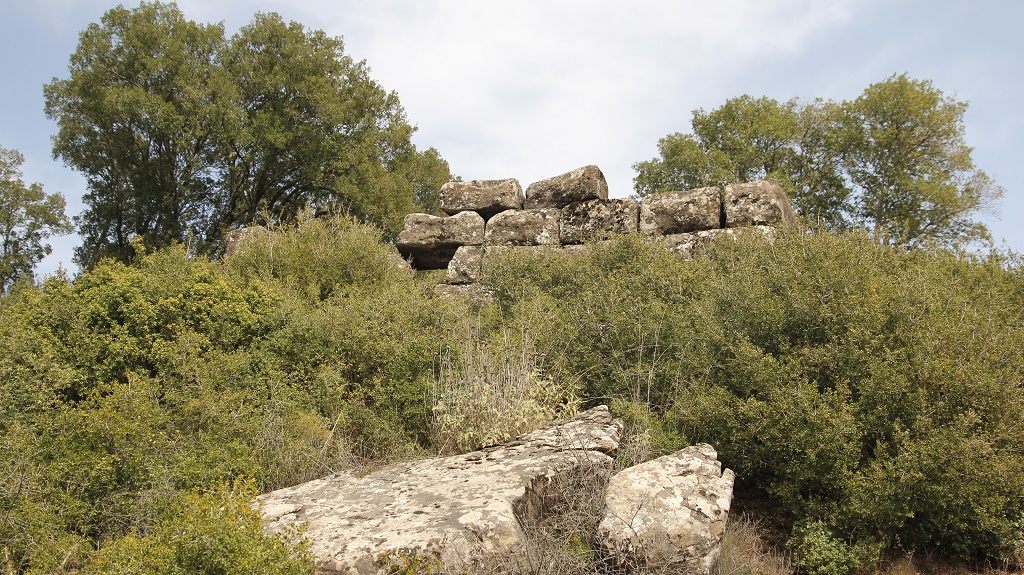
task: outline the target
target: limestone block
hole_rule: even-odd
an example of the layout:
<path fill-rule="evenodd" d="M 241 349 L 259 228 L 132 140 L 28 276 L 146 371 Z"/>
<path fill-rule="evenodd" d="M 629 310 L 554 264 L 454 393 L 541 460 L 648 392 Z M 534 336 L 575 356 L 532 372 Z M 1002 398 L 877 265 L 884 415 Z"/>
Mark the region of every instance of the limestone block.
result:
<path fill-rule="evenodd" d="M 536 245 L 557 244 L 559 240 L 559 224 L 560 210 L 551 208 L 541 208 L 539 209 L 509 210 L 500 213 L 491 218 L 487 223 L 484 243 L 488 245 Z"/>
<path fill-rule="evenodd" d="M 627 234 L 637 230 L 639 217 L 639 204 L 633 199 L 613 199 L 609 200 L 592 200 L 571 204 L 562 209 L 560 219 L 560 240 L 562 244 L 579 244 L 596 239 L 607 239 L 615 235 Z"/>
<path fill-rule="evenodd" d="M 722 237 L 735 238 L 738 233 L 752 233 L 761 235 L 770 242 L 774 241 L 775 228 L 768 226 L 750 226 L 743 228 L 719 228 L 681 234 L 671 234 L 663 236 L 659 239 L 673 252 L 687 260 L 692 259 L 698 255 L 703 247 Z"/>
<path fill-rule="evenodd" d="M 606 511 L 598 529 L 598 537 L 610 556 L 620 564 L 658 570 L 701 575 L 709 575 L 714 572 L 732 498 L 734 475 L 731 470 L 722 471 L 716 452 L 710 445 L 700 444 L 622 471 L 611 478 L 606 493 Z"/>
<path fill-rule="evenodd" d="M 436 557 L 445 565 L 472 567 L 492 555 L 527 544 L 520 522 L 538 519 L 545 505 L 557 496 L 556 482 L 567 474 L 609 469 L 613 462 L 611 455 L 617 449 L 623 423 L 614 419 L 603 405 L 583 413 L 568 422 L 526 434 L 505 445 L 456 456 L 391 464 L 362 477 L 340 473 L 260 496 L 261 509 L 268 532 L 278 533 L 295 524 L 306 524 L 305 537 L 310 541 L 319 574 L 369 575 L 387 573 L 386 553 L 403 552 Z"/>
<path fill-rule="evenodd" d="M 570 204 L 595 199 L 607 200 L 608 196 L 608 186 L 604 175 L 596 165 L 588 165 L 560 175 L 533 183 L 527 188 L 524 207 L 528 209 L 537 208 L 562 208 Z"/>
<path fill-rule="evenodd" d="M 640 205 L 639 228 L 641 232 L 649 235 L 685 233 L 721 227 L 721 208 L 720 189 L 715 186 L 686 191 L 673 191 L 650 194 L 644 197 Z"/>
<path fill-rule="evenodd" d="M 450 300 L 461 300 L 475 306 L 482 306 L 490 304 L 494 301 L 492 294 L 482 288 L 477 284 L 436 284 L 433 289 L 433 296 Z"/>
<path fill-rule="evenodd" d="M 482 245 L 484 238 L 484 219 L 476 212 L 462 212 L 449 217 L 441 217 L 418 213 L 405 216 L 402 229 L 396 242 L 396 247 L 401 255 L 406 258 L 412 257 L 415 269 L 444 269 L 454 255 L 458 247 L 466 245 Z"/>
<path fill-rule="evenodd" d="M 766 181 L 726 185 L 724 195 L 724 210 L 726 226 L 731 228 L 735 227 L 759 225 L 791 225 L 796 222 L 797 216 L 788 199 L 778 184 Z"/>
<path fill-rule="evenodd" d="M 477 281 L 481 271 L 483 257 L 486 248 L 482 246 L 461 246 L 457 250 L 448 265 L 447 270 L 446 280 L 448 284 L 468 284 Z"/>
<path fill-rule="evenodd" d="M 524 196 L 521 186 L 517 180 L 512 178 L 497 180 L 474 180 L 466 182 L 448 182 L 440 189 L 440 199 L 441 209 L 446 213 L 451 215 L 465 211 L 474 211 L 480 214 L 485 220 L 502 211 L 523 208 Z"/>

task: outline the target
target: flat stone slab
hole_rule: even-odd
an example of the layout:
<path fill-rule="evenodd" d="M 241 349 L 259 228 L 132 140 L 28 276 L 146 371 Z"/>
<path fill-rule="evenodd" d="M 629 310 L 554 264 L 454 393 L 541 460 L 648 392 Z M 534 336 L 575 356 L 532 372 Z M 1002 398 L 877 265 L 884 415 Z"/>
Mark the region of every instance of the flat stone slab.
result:
<path fill-rule="evenodd" d="M 465 211 L 474 211 L 480 214 L 485 220 L 502 211 L 523 208 L 524 196 L 522 189 L 518 181 L 513 178 L 497 180 L 474 180 L 466 182 L 448 182 L 442 187 L 439 193 L 441 208 L 444 212 L 451 215 Z"/>
<path fill-rule="evenodd" d="M 570 204 L 595 199 L 608 200 L 608 186 L 603 172 L 595 165 L 588 165 L 563 174 L 535 182 L 529 185 L 525 193 L 525 201 L 524 205 L 525 209 L 542 208 L 562 208 Z"/>
<path fill-rule="evenodd" d="M 470 566 L 492 554 L 507 551 L 526 542 L 520 521 L 537 519 L 554 494 L 554 483 L 572 471 L 596 467 L 609 468 L 614 464 L 611 455 L 617 449 L 623 424 L 612 417 L 604 405 L 583 413 L 568 422 L 526 434 L 507 444 L 457 456 L 400 463 L 388 466 L 359 478 L 345 472 L 266 494 L 260 498 L 267 531 L 278 532 L 294 524 L 305 524 L 319 574 L 367 575 L 388 573 L 388 554 L 413 553 L 438 558 L 443 564 Z"/>
<path fill-rule="evenodd" d="M 605 496 L 606 512 L 598 528 L 599 540 L 610 556 L 620 564 L 698 575 L 711 575 L 719 558 L 721 540 L 724 533 L 732 498 L 734 474 L 728 469 L 723 472 L 715 450 L 708 444 L 699 444 L 621 471 L 611 478 Z"/>
<path fill-rule="evenodd" d="M 727 227 L 732 228 L 746 226 L 769 225 L 782 226 L 796 224 L 797 216 L 785 194 L 777 183 L 765 181 L 752 182 L 727 185 L 724 192 L 724 213 Z"/>
<path fill-rule="evenodd" d="M 645 196 L 640 204 L 639 227 L 640 231 L 648 235 L 663 235 L 692 232 L 716 228 L 720 228 L 722 203 L 720 197 L 720 189 L 716 187 L 708 187 L 685 191 L 672 191 L 655 193 Z"/>

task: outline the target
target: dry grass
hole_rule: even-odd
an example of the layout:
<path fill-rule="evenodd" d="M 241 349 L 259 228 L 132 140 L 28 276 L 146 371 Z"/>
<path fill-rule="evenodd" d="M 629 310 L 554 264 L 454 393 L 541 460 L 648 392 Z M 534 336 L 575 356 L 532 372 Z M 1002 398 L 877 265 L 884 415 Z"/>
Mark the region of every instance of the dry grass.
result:
<path fill-rule="evenodd" d="M 764 542 L 761 529 L 756 521 L 744 514 L 729 518 L 722 542 L 721 555 L 718 565 L 718 575 L 788 575 L 794 571 L 788 556 L 773 549 Z"/>

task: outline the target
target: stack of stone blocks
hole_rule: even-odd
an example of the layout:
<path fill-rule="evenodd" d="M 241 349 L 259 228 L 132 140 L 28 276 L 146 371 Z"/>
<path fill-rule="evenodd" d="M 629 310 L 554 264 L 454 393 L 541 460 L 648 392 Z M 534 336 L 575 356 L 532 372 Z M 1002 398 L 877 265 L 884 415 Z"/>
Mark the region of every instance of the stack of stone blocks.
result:
<path fill-rule="evenodd" d="M 616 235 L 638 232 L 663 242 L 673 251 L 690 259 L 701 244 L 738 227 L 756 227 L 769 235 L 773 226 L 795 223 L 796 215 L 778 184 L 762 181 L 727 185 L 724 190 L 714 187 L 650 194 L 638 201 L 631 198 L 609 199 L 606 179 L 598 166 L 590 165 L 529 185 L 524 194 L 517 179 L 459 181 L 446 183 L 440 191 L 440 204 L 447 217 L 419 213 L 406 216 L 396 246 L 402 256 L 410 260 L 415 269 L 447 269 L 448 284 L 466 284 L 475 282 L 491 256 L 510 249 L 535 249 L 582 250 L 586 242 L 604 240 Z"/>

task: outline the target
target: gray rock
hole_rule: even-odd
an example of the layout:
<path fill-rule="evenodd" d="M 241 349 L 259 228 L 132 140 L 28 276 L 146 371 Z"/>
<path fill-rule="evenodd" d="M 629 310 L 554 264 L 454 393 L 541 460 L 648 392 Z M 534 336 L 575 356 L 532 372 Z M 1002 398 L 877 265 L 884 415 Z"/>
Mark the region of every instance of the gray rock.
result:
<path fill-rule="evenodd" d="M 773 182 L 759 181 L 747 183 L 726 185 L 724 196 L 724 214 L 727 228 L 760 225 L 791 225 L 797 222 L 796 213 L 779 185 Z"/>
<path fill-rule="evenodd" d="M 715 186 L 686 191 L 673 191 L 650 194 L 644 197 L 640 207 L 639 228 L 641 232 L 649 235 L 685 233 L 721 227 L 721 208 L 720 189 Z"/>
<path fill-rule="evenodd" d="M 445 269 L 458 247 L 466 245 L 481 245 L 484 240 L 484 219 L 476 212 L 462 212 L 449 217 L 441 217 L 418 213 L 405 216 L 402 229 L 396 242 L 396 247 L 401 255 L 406 258 L 412 258 L 414 267 L 421 270 L 432 269 Z"/>
<path fill-rule="evenodd" d="M 524 196 L 522 189 L 518 181 L 512 178 L 499 180 L 474 180 L 466 182 L 448 182 L 440 189 L 440 202 L 442 210 L 448 214 L 454 214 L 465 211 L 476 211 L 486 220 L 495 214 L 506 210 L 523 208 Z"/>
<path fill-rule="evenodd" d="M 607 200 L 608 196 L 608 187 L 605 177 L 599 168 L 594 165 L 588 165 L 558 176 L 538 181 L 528 186 L 524 205 L 525 209 L 542 208 L 562 208 L 570 204 L 595 199 Z"/>
<path fill-rule="evenodd" d="M 560 240 L 562 244 L 578 244 L 597 239 L 607 239 L 615 235 L 627 234 L 638 230 L 639 204 L 633 199 L 612 199 L 610 200 L 592 200 L 571 204 L 562 209 L 560 219 Z"/>
<path fill-rule="evenodd" d="M 228 257 L 256 238 L 267 234 L 268 230 L 264 226 L 254 225 L 228 231 L 224 241 L 224 252 L 223 257 Z"/>
<path fill-rule="evenodd" d="M 510 210 L 499 213 L 487 222 L 484 244 L 489 245 L 536 245 L 557 244 L 559 240 L 559 224 L 560 210 L 551 208 Z"/>
<path fill-rule="evenodd" d="M 449 300 L 462 301 L 468 303 L 473 306 L 484 306 L 493 303 L 494 299 L 492 295 L 477 284 L 436 284 L 433 289 L 433 296 Z"/>
<path fill-rule="evenodd" d="M 760 225 L 741 228 L 719 228 L 681 234 L 672 234 L 663 236 L 659 239 L 673 252 L 688 260 L 692 259 L 698 255 L 703 247 L 721 237 L 735 238 L 738 233 L 758 233 L 770 242 L 774 241 L 775 227 Z"/>
<path fill-rule="evenodd" d="M 481 271 L 483 257 L 486 248 L 482 246 L 461 246 L 457 250 L 448 265 L 447 270 L 446 280 L 448 284 L 468 284 L 477 281 Z"/>
<path fill-rule="evenodd" d="M 715 568 L 732 498 L 734 475 L 731 470 L 722 471 L 715 451 L 710 445 L 701 444 L 624 470 L 611 478 L 606 492 L 606 511 L 598 529 L 598 537 L 609 554 L 618 564 L 699 575 L 710 575 Z"/>
<path fill-rule="evenodd" d="M 521 521 L 535 520 L 556 492 L 555 487 L 560 478 L 583 469 L 606 469 L 614 463 L 609 454 L 617 449 L 622 426 L 603 406 L 584 412 L 569 422 L 524 435 L 509 444 L 457 456 L 393 464 L 361 477 L 342 473 L 263 495 L 260 499 L 267 530 L 275 534 L 295 524 L 306 524 L 306 535 L 317 564 L 318 573 L 355 575 L 387 573 L 387 554 L 408 553 L 434 557 L 446 565 L 472 566 L 492 555 L 526 544 Z"/>

